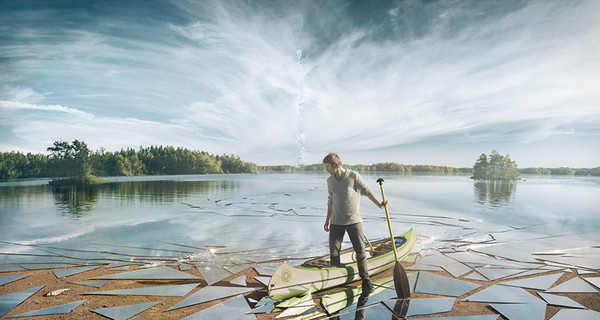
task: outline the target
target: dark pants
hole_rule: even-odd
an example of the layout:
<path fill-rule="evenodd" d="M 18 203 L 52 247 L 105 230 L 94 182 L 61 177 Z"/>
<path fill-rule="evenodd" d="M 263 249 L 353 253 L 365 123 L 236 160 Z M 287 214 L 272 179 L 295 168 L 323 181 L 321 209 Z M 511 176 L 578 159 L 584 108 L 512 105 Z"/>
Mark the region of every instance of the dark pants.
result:
<path fill-rule="evenodd" d="M 364 281 L 368 281 L 369 279 L 366 254 L 364 240 L 364 233 L 362 227 L 362 222 L 350 225 L 330 225 L 329 239 L 330 255 L 330 265 L 335 266 L 340 264 L 340 253 L 344 235 L 346 231 L 348 234 L 356 254 L 356 259 L 360 278 Z"/>

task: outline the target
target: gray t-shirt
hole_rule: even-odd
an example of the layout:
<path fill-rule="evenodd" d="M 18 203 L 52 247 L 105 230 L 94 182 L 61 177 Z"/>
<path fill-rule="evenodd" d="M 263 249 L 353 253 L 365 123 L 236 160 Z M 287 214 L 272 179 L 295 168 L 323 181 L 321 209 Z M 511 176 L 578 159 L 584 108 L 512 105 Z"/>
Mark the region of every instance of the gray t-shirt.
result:
<path fill-rule="evenodd" d="M 346 173 L 339 182 L 333 175 L 327 179 L 328 191 L 328 205 L 332 205 L 332 214 L 330 224 L 339 225 L 348 225 L 363 222 L 359 212 L 360 200 L 360 195 L 367 195 L 372 192 L 358 172 L 346 168 Z"/>

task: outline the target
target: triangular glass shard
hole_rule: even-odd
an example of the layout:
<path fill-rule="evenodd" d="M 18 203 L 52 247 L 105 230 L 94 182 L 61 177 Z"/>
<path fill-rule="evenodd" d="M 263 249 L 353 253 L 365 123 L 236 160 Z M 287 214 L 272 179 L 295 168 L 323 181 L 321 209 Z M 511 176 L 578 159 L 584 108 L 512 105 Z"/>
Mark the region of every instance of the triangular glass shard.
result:
<path fill-rule="evenodd" d="M 195 279 L 200 279 L 197 276 L 168 267 L 158 267 L 156 268 L 146 269 L 114 274 L 103 276 L 91 278 L 93 280 L 172 280 Z"/>
<path fill-rule="evenodd" d="M 60 314 L 66 314 L 71 312 L 84 302 L 86 301 L 86 299 L 74 302 L 56 306 L 40 310 L 34 311 L 13 316 L 7 318 L 15 318 L 19 317 L 38 316 L 51 315 Z"/>
<path fill-rule="evenodd" d="M 487 279 L 483 276 L 477 272 L 473 272 L 469 274 L 468 275 L 463 277 L 463 279 L 475 280 L 482 281 L 488 281 L 488 279 Z"/>
<path fill-rule="evenodd" d="M 491 280 L 495 280 L 526 271 L 526 270 L 522 269 L 504 268 L 495 268 L 483 267 L 479 267 L 474 269 L 488 279 Z"/>
<path fill-rule="evenodd" d="M 101 268 L 98 266 L 94 266 L 96 267 L 84 267 L 78 268 L 64 269 L 54 270 L 52 271 L 55 275 L 57 278 L 61 278 L 77 274 L 96 269 Z"/>
<path fill-rule="evenodd" d="M 257 318 L 252 314 L 247 314 L 247 312 L 251 310 L 242 294 L 237 297 L 227 300 L 222 303 L 215 305 L 184 318 L 181 320 L 199 320 L 203 319 L 220 320 L 238 319 L 241 320 L 254 320 Z"/>
<path fill-rule="evenodd" d="M 421 272 L 416 283 L 415 292 L 425 293 L 449 296 L 458 297 L 480 287 L 480 285 L 473 283 L 425 272 Z"/>
<path fill-rule="evenodd" d="M 291 303 L 286 305 L 287 309 L 277 316 L 276 318 L 298 315 L 305 313 L 312 309 L 316 307 L 310 292 Z M 283 307 L 280 303 L 276 306 L 279 308 Z M 289 301 L 293 300 L 293 298 L 288 300 Z"/>
<path fill-rule="evenodd" d="M 185 284 L 183 285 L 157 286 L 149 287 L 104 291 L 89 292 L 81 293 L 83 295 L 126 295 L 149 296 L 164 296 L 183 297 L 199 285 L 195 284 Z"/>
<path fill-rule="evenodd" d="M 36 287 L 0 296 L 0 317 L 1 317 L 18 305 L 27 299 L 45 286 L 45 285 Z"/>
<path fill-rule="evenodd" d="M 544 320 L 546 311 L 546 304 L 541 301 L 537 303 L 525 304 L 491 304 L 491 307 L 500 313 L 509 320 Z"/>
<path fill-rule="evenodd" d="M 272 276 L 277 269 L 282 263 L 280 262 L 276 262 L 278 263 L 267 263 L 257 264 L 252 267 L 256 270 L 259 275 L 264 276 Z"/>
<path fill-rule="evenodd" d="M 218 282 L 232 275 L 232 274 L 219 266 L 220 265 L 205 263 L 200 263 L 196 265 L 197 270 L 202 274 L 202 276 L 209 286 Z"/>
<path fill-rule="evenodd" d="M 78 265 L 68 264 L 21 264 L 20 266 L 28 270 L 40 270 L 57 269 L 73 267 L 75 267 Z"/>
<path fill-rule="evenodd" d="M 548 304 L 557 306 L 568 307 L 586 309 L 586 307 L 567 297 L 556 295 L 540 292 L 536 293 L 545 300 Z"/>
<path fill-rule="evenodd" d="M 107 283 L 109 283 L 106 281 L 85 281 L 81 282 L 68 282 L 70 283 L 87 286 L 98 288 L 102 287 L 103 286 Z"/>
<path fill-rule="evenodd" d="M 551 318 L 548 320 L 571 320 L 575 319 L 580 320 L 596 320 L 600 319 L 600 312 L 589 310 L 567 309 L 562 309 Z"/>
<path fill-rule="evenodd" d="M 588 278 L 583 278 L 583 279 L 592 284 L 598 288 L 600 288 L 600 277 L 590 277 Z"/>
<path fill-rule="evenodd" d="M 521 303 L 525 304 L 530 303 L 536 303 L 541 300 L 537 298 L 523 289 L 518 287 L 514 287 L 497 285 L 493 285 L 462 300 L 463 301 L 479 302 L 500 303 Z"/>
<path fill-rule="evenodd" d="M 436 272 L 438 271 L 440 272 L 444 270 L 441 267 L 437 266 L 428 265 L 420 263 L 416 263 L 408 268 L 409 270 L 422 271 L 432 271 Z"/>
<path fill-rule="evenodd" d="M 535 277 L 522 279 L 499 283 L 500 285 L 513 286 L 525 288 L 541 290 L 545 290 L 551 287 L 562 275 L 562 273 L 558 273 L 556 274 L 552 274 L 544 276 Z"/>
<path fill-rule="evenodd" d="M 411 299 L 406 316 L 409 317 L 411 316 L 433 314 L 436 313 L 449 312 L 452 308 L 456 299 L 454 298 L 426 298 L 424 299 Z"/>
<path fill-rule="evenodd" d="M 557 293 L 594 293 L 599 292 L 591 286 L 580 278 L 576 277 L 546 291 L 544 292 Z"/>
<path fill-rule="evenodd" d="M 0 275 L 0 286 L 16 281 L 30 276 L 31 275 Z"/>
<path fill-rule="evenodd" d="M 241 286 L 247 286 L 246 281 L 246 276 L 244 275 L 241 276 L 236 278 L 230 281 L 231 284 L 233 284 Z"/>
<path fill-rule="evenodd" d="M 209 286 L 205 287 L 166 310 L 169 311 L 205 302 L 215 300 L 249 292 L 257 290 L 254 288 L 226 287 L 216 286 Z"/>
<path fill-rule="evenodd" d="M 162 303 L 162 300 L 157 302 L 142 303 L 138 304 L 121 306 L 115 307 L 95 309 L 91 310 L 93 312 L 114 320 L 125 320 L 130 318 L 146 310 L 151 308 L 156 305 Z"/>
<path fill-rule="evenodd" d="M 453 262 L 455 263 L 451 263 L 440 266 L 455 277 L 459 277 L 463 275 L 472 271 L 473 271 L 473 269 L 459 262 Z"/>
<path fill-rule="evenodd" d="M 553 269 L 555 270 L 547 269 L 535 269 L 531 270 L 523 272 L 509 276 L 503 278 L 505 279 L 509 279 L 512 278 L 528 276 L 535 275 L 537 274 L 550 272 L 556 270 L 561 270 L 559 269 Z M 564 271 L 567 271 L 567 273 L 569 269 L 568 269 Z"/>
<path fill-rule="evenodd" d="M 499 315 L 495 314 L 488 314 L 486 315 L 480 315 L 458 316 L 440 317 L 422 318 L 418 318 L 418 320 L 497 320 Z"/>
<path fill-rule="evenodd" d="M 271 277 L 261 276 L 256 276 L 253 278 L 257 280 L 266 286 L 268 286 L 268 284 L 270 281 Z"/>
<path fill-rule="evenodd" d="M 356 305 L 352 306 L 339 315 L 339 320 L 352 320 L 364 317 L 364 319 L 391 319 L 396 320 L 400 318 L 395 317 L 391 311 L 386 307 L 380 303 L 376 304 L 372 305 L 361 308 L 357 310 Z M 360 317 L 356 317 L 359 313 L 362 314 Z"/>

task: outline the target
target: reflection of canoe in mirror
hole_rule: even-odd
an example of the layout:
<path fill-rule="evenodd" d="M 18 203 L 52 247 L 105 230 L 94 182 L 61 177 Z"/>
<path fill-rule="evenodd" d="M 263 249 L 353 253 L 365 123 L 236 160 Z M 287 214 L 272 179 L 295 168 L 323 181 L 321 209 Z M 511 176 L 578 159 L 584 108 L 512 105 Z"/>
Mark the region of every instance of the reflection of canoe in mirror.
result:
<path fill-rule="evenodd" d="M 284 263 L 276 270 L 270 280 L 268 287 L 269 296 L 273 299 L 280 300 L 304 294 L 309 291 L 316 292 L 349 283 L 360 279 L 353 248 L 349 248 L 341 252 L 342 265 L 336 266 L 329 266 L 329 255 L 307 261 L 303 264 L 298 266 L 290 266 Z M 395 266 L 395 260 L 390 239 L 386 238 L 372 243 L 374 251 L 367 247 L 367 263 L 370 275 L 375 275 Z M 405 233 L 394 238 L 398 257 L 401 260 L 410 253 L 416 241 L 416 232 L 412 228 Z"/>

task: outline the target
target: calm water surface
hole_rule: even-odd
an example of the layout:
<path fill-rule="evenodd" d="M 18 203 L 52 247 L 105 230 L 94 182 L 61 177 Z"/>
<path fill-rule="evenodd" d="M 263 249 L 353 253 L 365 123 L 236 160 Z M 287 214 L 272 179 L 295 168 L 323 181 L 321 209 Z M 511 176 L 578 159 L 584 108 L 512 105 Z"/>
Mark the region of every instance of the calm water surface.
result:
<path fill-rule="evenodd" d="M 75 249 L 176 257 L 186 251 L 209 246 L 225 246 L 224 251 L 251 252 L 257 248 L 263 255 L 262 259 L 286 257 L 305 257 L 326 253 L 327 235 L 323 230 L 327 198 L 325 173 L 304 173 L 300 174 L 216 175 L 130 177 L 109 178 L 109 183 L 86 189 L 51 189 L 45 180 L 0 183 L 0 264 L 48 261 L 43 256 L 44 252 L 62 249 Z M 386 197 L 389 201 L 394 231 L 399 234 L 414 226 L 419 236 L 418 248 L 447 246 L 458 241 L 476 244 L 492 241 L 514 242 L 559 236 L 563 246 L 574 247 L 600 245 L 598 230 L 600 226 L 600 178 L 522 176 L 524 180 L 513 183 L 495 183 L 475 182 L 466 176 L 374 175 L 364 174 L 365 179 L 377 195 L 382 197 L 376 179 L 383 176 Z M 384 212 L 375 207 L 367 198 L 362 198 L 361 209 L 367 236 L 371 239 L 386 237 L 388 232 Z"/>

